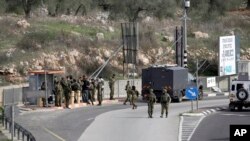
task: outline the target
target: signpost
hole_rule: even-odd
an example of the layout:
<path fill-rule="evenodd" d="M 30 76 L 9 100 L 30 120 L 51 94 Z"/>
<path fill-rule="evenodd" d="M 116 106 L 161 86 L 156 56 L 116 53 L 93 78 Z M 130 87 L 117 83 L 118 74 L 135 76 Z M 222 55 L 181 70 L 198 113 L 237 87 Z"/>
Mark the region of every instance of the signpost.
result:
<path fill-rule="evenodd" d="M 186 87 L 185 93 L 186 97 L 190 99 L 191 101 L 191 110 L 193 113 L 193 100 L 197 99 L 198 95 L 198 91 L 197 87 L 188 87 L 187 89 Z"/>

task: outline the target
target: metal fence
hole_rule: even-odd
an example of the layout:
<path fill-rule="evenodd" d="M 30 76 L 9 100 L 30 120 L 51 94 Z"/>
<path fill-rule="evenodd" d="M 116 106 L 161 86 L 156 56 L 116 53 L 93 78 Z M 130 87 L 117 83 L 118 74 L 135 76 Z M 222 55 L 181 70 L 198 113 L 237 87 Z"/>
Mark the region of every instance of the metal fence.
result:
<path fill-rule="evenodd" d="M 10 112 L 13 112 L 9 109 L 11 109 L 10 106 L 5 106 L 5 107 L 2 114 L 2 123 L 6 130 L 8 130 L 10 131 L 8 132 L 13 134 L 13 137 L 15 137 L 19 140 L 26 141 L 36 141 L 35 137 L 32 134 L 32 133 L 27 130 L 20 125 L 18 123 L 14 122 L 14 128 L 12 128 L 12 119 Z"/>

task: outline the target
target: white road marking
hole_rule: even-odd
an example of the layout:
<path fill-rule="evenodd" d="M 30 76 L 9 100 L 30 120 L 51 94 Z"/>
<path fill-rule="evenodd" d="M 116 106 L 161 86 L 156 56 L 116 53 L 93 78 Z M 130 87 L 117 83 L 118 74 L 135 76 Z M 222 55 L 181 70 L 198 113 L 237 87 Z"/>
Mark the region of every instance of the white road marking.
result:
<path fill-rule="evenodd" d="M 191 141 L 190 140 L 194 133 L 200 123 L 205 117 L 206 116 L 202 116 L 196 125 L 192 132 L 187 140 L 187 141 Z"/>
<path fill-rule="evenodd" d="M 212 112 L 216 112 L 216 110 L 215 109 L 211 109 Z"/>
<path fill-rule="evenodd" d="M 222 114 L 220 115 L 227 116 L 237 116 L 244 117 L 248 117 L 250 115 L 237 114 Z"/>
<path fill-rule="evenodd" d="M 48 129 L 44 127 L 42 127 L 43 129 L 58 139 L 62 141 L 67 141 L 61 137 Z"/>
<path fill-rule="evenodd" d="M 179 130 L 179 132 L 178 141 L 182 141 L 182 128 L 183 120 L 183 116 L 180 116 Z"/>
<path fill-rule="evenodd" d="M 213 93 L 212 93 L 207 95 L 209 96 L 207 97 L 212 97 L 217 95 Z"/>

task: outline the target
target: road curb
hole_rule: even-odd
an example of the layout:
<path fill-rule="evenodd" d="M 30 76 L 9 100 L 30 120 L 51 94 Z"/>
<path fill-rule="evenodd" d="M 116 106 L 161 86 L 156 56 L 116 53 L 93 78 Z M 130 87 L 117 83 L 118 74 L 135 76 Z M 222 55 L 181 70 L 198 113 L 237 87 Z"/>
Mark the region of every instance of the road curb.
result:
<path fill-rule="evenodd" d="M 229 92 L 223 92 L 219 93 L 214 92 L 210 93 L 204 93 L 204 96 L 209 97 L 222 96 L 228 96 L 229 94 Z"/>
<path fill-rule="evenodd" d="M 216 112 L 219 111 L 226 109 L 228 108 L 226 107 L 215 107 L 217 108 L 213 108 L 209 109 L 194 113 L 182 113 L 181 116 L 206 116 Z"/>
<path fill-rule="evenodd" d="M 22 113 L 33 112 L 47 112 L 60 110 L 64 110 L 64 107 L 42 107 L 35 106 L 31 107 L 19 107 L 19 109 Z M 76 104 L 72 105 L 69 105 L 70 108 L 73 109 L 85 107 L 95 106 L 99 103 L 97 101 L 93 103 L 95 104 L 93 105 L 89 105 L 85 103 Z M 107 104 L 117 104 L 121 102 L 117 99 L 115 100 L 103 100 L 102 104 L 104 105 Z"/>

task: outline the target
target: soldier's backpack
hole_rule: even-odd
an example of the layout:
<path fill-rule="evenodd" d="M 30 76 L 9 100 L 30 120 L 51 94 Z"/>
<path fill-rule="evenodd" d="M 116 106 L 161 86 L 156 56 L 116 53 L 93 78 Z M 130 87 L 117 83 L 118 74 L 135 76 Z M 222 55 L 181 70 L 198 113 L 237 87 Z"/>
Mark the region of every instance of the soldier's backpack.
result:
<path fill-rule="evenodd" d="M 161 97 L 161 102 L 165 102 L 164 103 L 168 102 L 167 95 L 165 94 L 164 93 Z"/>
<path fill-rule="evenodd" d="M 161 102 L 167 103 L 165 102 L 170 102 L 170 96 L 167 94 L 165 94 L 161 96 Z"/>
<path fill-rule="evenodd" d="M 153 94 L 149 94 L 148 97 L 148 102 L 152 103 L 156 102 L 156 99 L 154 95 Z"/>

